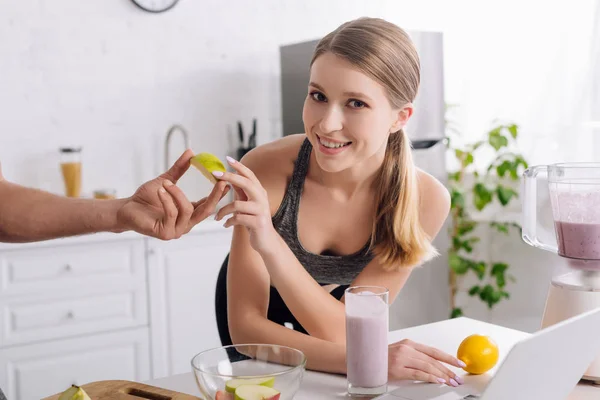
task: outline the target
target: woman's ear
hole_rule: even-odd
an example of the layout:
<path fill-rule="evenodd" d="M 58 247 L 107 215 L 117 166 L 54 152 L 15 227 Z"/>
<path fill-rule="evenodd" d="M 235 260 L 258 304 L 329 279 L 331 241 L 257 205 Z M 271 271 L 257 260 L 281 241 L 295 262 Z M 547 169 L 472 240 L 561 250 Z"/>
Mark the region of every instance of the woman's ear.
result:
<path fill-rule="evenodd" d="M 402 107 L 399 111 L 397 111 L 395 116 L 396 118 L 391 128 L 391 132 L 396 132 L 403 128 L 406 124 L 412 115 L 414 110 L 413 103 L 408 103 Z"/>

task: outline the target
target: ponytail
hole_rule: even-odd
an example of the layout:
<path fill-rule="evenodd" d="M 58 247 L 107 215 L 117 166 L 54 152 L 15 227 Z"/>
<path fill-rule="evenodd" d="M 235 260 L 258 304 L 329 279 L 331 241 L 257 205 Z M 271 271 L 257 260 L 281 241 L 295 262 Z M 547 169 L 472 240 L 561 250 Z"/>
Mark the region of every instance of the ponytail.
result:
<path fill-rule="evenodd" d="M 419 191 L 415 167 L 413 163 L 410 142 L 405 132 L 401 130 L 390 135 L 388 141 L 384 161 L 376 185 L 376 207 L 371 246 L 386 270 L 397 270 L 403 267 L 411 267 L 428 260 L 437 254 L 431 243 L 431 239 L 420 225 L 419 216 Z"/>

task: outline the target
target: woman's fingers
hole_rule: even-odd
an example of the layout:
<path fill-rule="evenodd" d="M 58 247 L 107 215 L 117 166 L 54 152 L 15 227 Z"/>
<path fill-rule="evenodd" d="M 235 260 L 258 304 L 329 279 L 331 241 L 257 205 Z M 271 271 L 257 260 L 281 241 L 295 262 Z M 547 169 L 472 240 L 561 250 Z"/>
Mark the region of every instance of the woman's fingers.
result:
<path fill-rule="evenodd" d="M 215 219 L 218 221 L 227 215 L 235 213 L 255 215 L 259 213 L 261 209 L 259 205 L 255 202 L 249 201 L 243 201 L 237 200 L 228 204 L 220 209 L 217 213 Z"/>
<path fill-rule="evenodd" d="M 463 362 L 452 356 L 438 349 L 418 343 L 411 341 L 406 341 L 405 343 L 410 346 L 419 351 L 437 360 L 459 368 L 461 368 L 465 366 Z"/>
<path fill-rule="evenodd" d="M 260 184 L 259 180 L 258 179 L 253 172 L 253 171 L 240 162 L 230 157 L 227 157 L 227 160 L 230 166 L 236 170 L 239 174 L 246 177 L 255 183 Z"/>
<path fill-rule="evenodd" d="M 251 199 L 259 199 L 264 192 L 264 190 L 261 185 L 244 176 L 237 174 L 229 172 L 223 172 L 217 171 L 212 174 L 219 179 L 219 180 L 229 182 L 236 188 L 242 189 L 245 194 Z M 236 190 L 236 192 L 240 192 Z"/>

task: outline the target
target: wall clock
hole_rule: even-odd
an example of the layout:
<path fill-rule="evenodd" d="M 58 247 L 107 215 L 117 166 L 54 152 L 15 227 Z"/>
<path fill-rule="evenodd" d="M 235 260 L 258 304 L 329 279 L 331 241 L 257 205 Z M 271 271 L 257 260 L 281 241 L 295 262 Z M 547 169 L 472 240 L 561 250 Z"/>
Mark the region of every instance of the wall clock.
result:
<path fill-rule="evenodd" d="M 172 8 L 176 5 L 179 0 L 131 0 L 136 6 L 145 11 L 155 13 L 160 13 L 168 10 Z"/>

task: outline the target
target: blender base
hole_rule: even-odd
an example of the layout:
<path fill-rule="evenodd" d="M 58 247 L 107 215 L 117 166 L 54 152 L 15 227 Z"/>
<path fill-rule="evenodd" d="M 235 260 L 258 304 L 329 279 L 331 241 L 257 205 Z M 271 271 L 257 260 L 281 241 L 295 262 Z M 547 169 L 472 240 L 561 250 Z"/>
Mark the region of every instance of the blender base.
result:
<path fill-rule="evenodd" d="M 600 272 L 580 271 L 575 271 L 554 278 L 551 283 L 547 296 L 542 323 L 542 329 L 574 316 L 600 307 Z M 582 376 L 582 380 L 600 384 L 600 353 Z"/>

